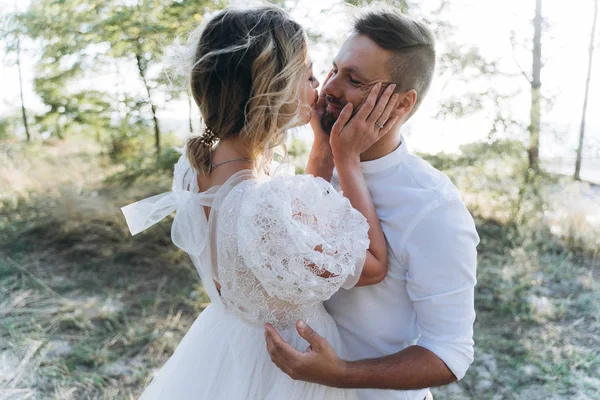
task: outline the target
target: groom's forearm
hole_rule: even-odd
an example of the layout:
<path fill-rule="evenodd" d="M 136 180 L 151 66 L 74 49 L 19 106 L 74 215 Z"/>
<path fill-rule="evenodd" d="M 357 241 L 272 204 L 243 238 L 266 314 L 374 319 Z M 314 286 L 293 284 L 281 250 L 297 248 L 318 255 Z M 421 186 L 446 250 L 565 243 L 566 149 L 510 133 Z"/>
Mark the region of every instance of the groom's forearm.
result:
<path fill-rule="evenodd" d="M 334 166 L 333 157 L 329 143 L 319 140 L 315 140 L 311 150 L 305 171 L 306 174 L 310 174 L 316 177 L 320 177 L 330 182 L 332 177 Z"/>
<path fill-rule="evenodd" d="M 457 379 L 443 361 L 433 353 L 423 347 L 414 345 L 399 352 L 385 357 L 348 362 L 344 362 L 339 374 L 333 378 L 330 386 L 345 388 L 362 388 L 408 390 L 412 390 L 445 385 L 453 382 Z"/>

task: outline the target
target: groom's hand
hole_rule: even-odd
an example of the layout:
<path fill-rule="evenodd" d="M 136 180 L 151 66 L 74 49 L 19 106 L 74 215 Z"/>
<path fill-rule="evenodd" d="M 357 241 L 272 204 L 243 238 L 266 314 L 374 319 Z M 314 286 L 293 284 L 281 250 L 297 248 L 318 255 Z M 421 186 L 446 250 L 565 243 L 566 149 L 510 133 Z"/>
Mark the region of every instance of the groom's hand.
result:
<path fill-rule="evenodd" d="M 298 321 L 296 327 L 299 334 L 311 345 L 303 353 L 295 349 L 283 340 L 276 330 L 269 324 L 265 324 L 265 335 L 267 347 L 272 361 L 285 373 L 293 379 L 339 387 L 344 373 L 345 362 L 339 359 L 334 350 L 325 339 L 316 333 L 312 328 L 302 321 Z"/>

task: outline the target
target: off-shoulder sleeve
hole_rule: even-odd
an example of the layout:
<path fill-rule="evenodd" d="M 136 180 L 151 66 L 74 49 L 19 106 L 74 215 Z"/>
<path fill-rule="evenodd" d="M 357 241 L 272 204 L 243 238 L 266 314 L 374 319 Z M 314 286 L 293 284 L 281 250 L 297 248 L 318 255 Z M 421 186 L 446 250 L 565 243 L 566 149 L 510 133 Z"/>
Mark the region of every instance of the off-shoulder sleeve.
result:
<path fill-rule="evenodd" d="M 339 193 L 325 180 L 308 175 L 275 178 L 268 182 L 255 183 L 247 189 L 242 201 L 237 227 L 238 249 L 246 264 L 270 295 L 295 304 L 307 300 L 326 300 L 343 286 L 355 284 L 361 274 L 369 244 L 368 233 L 369 226 L 364 216 L 352 207 L 349 201 Z"/>

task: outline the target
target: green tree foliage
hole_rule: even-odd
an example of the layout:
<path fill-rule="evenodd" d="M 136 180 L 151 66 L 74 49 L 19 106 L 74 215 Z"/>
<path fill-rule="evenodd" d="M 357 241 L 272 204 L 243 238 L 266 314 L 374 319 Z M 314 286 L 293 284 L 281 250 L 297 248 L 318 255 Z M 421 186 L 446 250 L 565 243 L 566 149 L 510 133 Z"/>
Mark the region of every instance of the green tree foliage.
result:
<path fill-rule="evenodd" d="M 9 139 L 9 138 L 13 137 L 15 129 L 15 125 L 19 122 L 17 121 L 16 121 L 14 117 L 7 117 L 3 118 L 0 118 L 0 141 Z"/>
<path fill-rule="evenodd" d="M 59 2 L 51 0 L 34 0 L 27 11 L 24 20 L 30 36 L 38 41 L 42 49 L 33 86 L 48 110 L 36 118 L 40 130 L 47 135 L 52 135 L 62 138 L 70 134 L 88 134 L 102 141 L 109 139 L 112 150 L 123 149 L 126 141 L 148 136 L 152 131 L 155 150 L 158 157 L 161 150 L 161 133 L 157 115 L 158 107 L 154 98 L 160 85 L 158 66 L 162 59 L 164 49 L 179 35 L 188 32 L 201 21 L 206 13 L 224 6 L 222 2 L 208 1 L 139 0 L 135 1 L 105 0 L 84 1 L 80 0 L 66 0 Z M 114 76 L 114 70 L 128 63 L 136 69 L 139 82 L 126 86 L 131 87 L 139 86 L 143 89 L 133 93 L 117 92 L 117 83 L 107 88 L 89 88 L 82 84 L 83 80 L 92 82 L 99 77 Z"/>
<path fill-rule="evenodd" d="M 108 17 L 98 23 L 95 30 L 98 35 L 98 43 L 110 43 L 110 48 L 106 55 L 114 59 L 134 63 L 144 90 L 139 105 L 148 109 L 152 122 L 156 155 L 160 154 L 160 139 L 161 135 L 157 115 L 157 107 L 153 99 L 154 92 L 159 85 L 158 74 L 152 74 L 151 70 L 154 65 L 161 61 L 164 49 L 172 42 L 176 35 L 188 32 L 201 21 L 205 13 L 220 5 L 215 3 L 192 1 L 141 0 L 127 5 L 117 2 L 110 2 L 108 10 Z"/>
<path fill-rule="evenodd" d="M 87 117 L 109 102 L 101 93 L 90 93 L 84 88 L 77 88 L 76 81 L 86 71 L 91 74 L 95 69 L 96 60 L 100 55 L 86 51 L 92 42 L 94 35 L 92 28 L 95 20 L 99 18 L 98 7 L 102 2 L 67 1 L 57 2 L 46 0 L 40 0 L 32 3 L 25 16 L 25 21 L 30 37 L 37 40 L 41 48 L 41 52 L 35 73 L 34 88 L 47 108 L 42 115 L 37 116 L 36 121 L 42 134 L 63 138 L 68 134 L 85 130 Z M 91 99 L 91 105 L 86 101 Z"/>
<path fill-rule="evenodd" d="M 413 7 L 414 8 L 416 4 L 410 4 L 410 1 L 404 0 L 389 0 L 385 1 L 373 0 L 345 0 L 345 4 L 346 3 L 353 6 L 360 7 L 366 6 L 370 5 L 374 3 L 380 3 L 385 4 L 399 8 L 403 12 L 408 12 L 409 8 Z"/>

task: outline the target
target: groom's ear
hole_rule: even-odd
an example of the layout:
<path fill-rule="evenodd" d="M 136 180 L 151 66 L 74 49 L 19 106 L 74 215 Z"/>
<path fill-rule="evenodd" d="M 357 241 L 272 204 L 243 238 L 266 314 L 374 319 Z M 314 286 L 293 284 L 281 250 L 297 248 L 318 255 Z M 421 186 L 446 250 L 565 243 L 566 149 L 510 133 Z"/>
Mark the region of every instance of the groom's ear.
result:
<path fill-rule="evenodd" d="M 391 117 L 396 117 L 403 118 L 410 114 L 416 104 L 418 93 L 413 89 L 407 91 L 399 93 L 399 98 Z"/>

